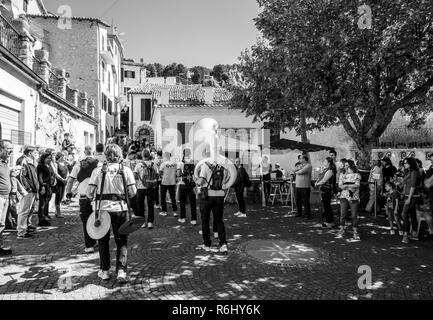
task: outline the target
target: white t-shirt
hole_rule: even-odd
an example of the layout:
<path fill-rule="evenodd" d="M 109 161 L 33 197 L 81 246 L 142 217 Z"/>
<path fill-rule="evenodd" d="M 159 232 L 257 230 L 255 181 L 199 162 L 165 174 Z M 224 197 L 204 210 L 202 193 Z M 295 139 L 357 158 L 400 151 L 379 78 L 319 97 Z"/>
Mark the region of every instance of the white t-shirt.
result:
<path fill-rule="evenodd" d="M 144 164 L 149 167 L 153 162 L 153 167 L 156 173 L 159 175 L 159 171 L 158 167 L 155 162 L 156 161 L 152 161 L 148 160 L 149 161 L 144 161 L 137 164 L 135 168 L 134 173 L 138 174 L 144 181 L 143 177 L 145 169 L 145 168 Z M 141 179 L 137 179 L 136 181 L 137 189 L 142 189 L 140 190 L 146 189 L 143 185 Z"/>
<path fill-rule="evenodd" d="M 116 163 L 108 165 L 107 172 L 104 185 L 103 194 L 108 195 L 118 195 L 125 196 L 125 191 L 124 189 L 122 176 L 119 173 L 120 166 Z M 128 207 L 125 201 L 120 201 L 104 200 L 101 204 L 101 210 L 105 210 L 109 212 L 114 212 L 127 211 Z M 102 166 L 98 166 L 93 172 L 90 178 L 89 183 L 89 187 L 96 187 L 96 195 L 99 195 L 101 186 L 102 178 Z M 126 181 L 127 187 L 134 186 L 136 183 L 132 170 L 128 167 L 124 166 L 124 173 Z M 87 195 L 90 199 L 93 196 L 87 192 Z M 99 202 L 97 200 L 96 204 Z"/>
<path fill-rule="evenodd" d="M 163 173 L 162 180 L 161 184 L 165 186 L 176 185 L 177 168 L 177 164 L 175 162 L 171 161 L 166 161 L 161 164 L 160 168 L 160 172 L 162 172 Z"/>

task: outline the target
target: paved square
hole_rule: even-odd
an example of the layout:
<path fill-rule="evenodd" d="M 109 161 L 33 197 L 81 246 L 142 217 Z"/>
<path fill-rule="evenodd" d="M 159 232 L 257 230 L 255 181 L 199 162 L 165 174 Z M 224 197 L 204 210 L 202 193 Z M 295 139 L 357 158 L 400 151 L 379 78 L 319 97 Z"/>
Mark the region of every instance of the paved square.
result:
<path fill-rule="evenodd" d="M 202 243 L 199 226 L 195 227 L 188 223 L 180 226 L 174 216 L 162 217 L 156 214 L 156 230 L 142 230 L 130 237 L 128 254 L 130 282 L 126 285 L 120 285 L 114 279 L 104 284 L 97 276 L 99 261 L 97 253 L 89 255 L 84 254 L 81 222 L 75 205 L 66 213 L 67 219 L 54 221 L 54 229 L 38 232 L 35 239 L 17 242 L 15 233 L 10 233 L 5 237 L 14 250 L 14 257 L 0 259 L 0 299 L 43 300 L 113 299 L 191 300 L 206 299 L 263 300 L 310 299 L 433 299 L 433 240 L 427 236 L 408 245 L 402 245 L 399 236 L 390 236 L 384 218 L 361 220 L 361 242 L 350 242 L 345 239 L 335 239 L 336 230 L 325 230 L 320 227 L 320 218 L 311 221 L 287 216 L 287 208 L 254 208 L 249 211 L 249 218 L 243 219 L 234 217 L 235 207 L 228 207 L 225 214 L 230 254 L 226 256 L 206 253 L 198 248 Z M 372 284 L 368 289 L 362 290 L 358 287 L 358 280 L 363 274 L 358 274 L 359 266 L 369 266 L 372 272 Z M 320 213 L 316 211 L 314 216 L 319 217 Z M 115 250 L 113 240 L 110 247 Z"/>

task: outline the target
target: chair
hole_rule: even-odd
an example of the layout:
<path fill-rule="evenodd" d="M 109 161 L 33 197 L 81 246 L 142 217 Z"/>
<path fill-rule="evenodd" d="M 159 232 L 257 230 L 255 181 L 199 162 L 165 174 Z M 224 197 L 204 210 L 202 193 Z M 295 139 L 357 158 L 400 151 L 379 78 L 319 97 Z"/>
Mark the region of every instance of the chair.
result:
<path fill-rule="evenodd" d="M 276 200 L 279 198 L 281 202 L 281 200 L 282 194 L 280 184 L 278 183 L 271 183 L 271 190 L 269 198 L 270 201 L 272 201 L 272 205 L 274 205 Z"/>

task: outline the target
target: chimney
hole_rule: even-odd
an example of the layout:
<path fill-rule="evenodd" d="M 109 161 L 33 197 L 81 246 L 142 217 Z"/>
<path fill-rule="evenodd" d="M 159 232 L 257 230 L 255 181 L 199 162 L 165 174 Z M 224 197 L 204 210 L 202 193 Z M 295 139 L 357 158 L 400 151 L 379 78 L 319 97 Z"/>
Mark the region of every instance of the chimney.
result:
<path fill-rule="evenodd" d="M 40 50 L 35 50 L 35 56 L 40 62 L 39 61 L 39 66 L 34 66 L 35 71 L 48 85 L 50 77 L 50 72 L 51 64 L 48 60 L 49 56 L 49 52 L 46 50 L 42 49 Z"/>
<path fill-rule="evenodd" d="M 215 88 L 213 87 L 205 87 L 203 88 L 204 92 L 204 103 L 207 104 L 211 105 L 214 104 Z"/>
<path fill-rule="evenodd" d="M 140 60 L 141 65 L 142 64 L 144 64 L 144 59 L 142 57 Z"/>
<path fill-rule="evenodd" d="M 87 112 L 88 108 L 88 96 L 87 92 L 80 92 L 80 103 L 79 107 L 84 111 Z"/>
<path fill-rule="evenodd" d="M 66 73 L 65 69 L 55 69 L 55 73 L 57 77 L 56 83 L 54 84 L 55 86 L 54 91 L 60 96 L 64 99 L 66 99 L 66 90 L 67 82 Z"/>

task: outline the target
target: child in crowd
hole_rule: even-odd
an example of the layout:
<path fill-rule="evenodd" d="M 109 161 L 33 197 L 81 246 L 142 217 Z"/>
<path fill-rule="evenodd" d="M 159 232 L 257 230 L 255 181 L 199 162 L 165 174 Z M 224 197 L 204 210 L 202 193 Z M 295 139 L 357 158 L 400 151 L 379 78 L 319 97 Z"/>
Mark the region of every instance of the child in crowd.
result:
<path fill-rule="evenodd" d="M 404 234 L 401 227 L 401 218 L 399 212 L 399 207 L 400 197 L 396 189 L 396 185 L 392 182 L 387 182 L 385 185 L 385 189 L 386 191 L 384 195 L 386 199 L 386 210 L 388 219 L 390 223 L 390 234 L 395 236 L 395 228 L 396 226 L 400 236 Z"/>

